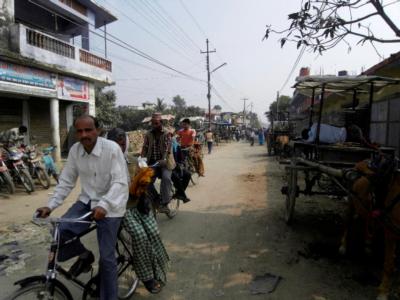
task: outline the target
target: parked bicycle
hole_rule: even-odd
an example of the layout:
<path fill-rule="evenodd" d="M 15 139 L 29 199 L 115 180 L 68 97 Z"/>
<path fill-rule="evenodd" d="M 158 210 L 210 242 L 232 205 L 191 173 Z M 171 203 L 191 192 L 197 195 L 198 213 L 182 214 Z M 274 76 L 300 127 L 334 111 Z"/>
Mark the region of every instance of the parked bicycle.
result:
<path fill-rule="evenodd" d="M 62 267 L 57 262 L 57 253 L 60 248 L 76 239 L 84 236 L 96 229 L 97 225 L 91 222 L 90 219 L 92 211 L 76 219 L 58 218 L 39 219 L 34 216 L 34 222 L 40 224 L 45 221 L 52 225 L 52 240 L 49 252 L 47 266 L 45 274 L 37 276 L 31 276 L 18 281 L 14 284 L 20 286 L 7 300 L 40 300 L 73 300 L 71 293 L 67 287 L 56 277 L 61 274 L 67 280 L 72 282 L 83 290 L 82 296 L 82 300 L 98 299 L 99 295 L 99 273 L 93 275 L 93 270 L 90 278 L 86 283 L 70 275 L 68 271 Z M 118 298 L 122 300 L 130 298 L 137 288 L 139 281 L 133 268 L 132 243 L 130 235 L 121 227 L 118 236 L 118 241 L 116 246 L 116 250 L 118 269 Z M 80 222 L 93 224 L 89 228 L 70 240 L 61 243 L 60 238 L 59 229 L 60 223 L 70 222 L 75 223 Z"/>

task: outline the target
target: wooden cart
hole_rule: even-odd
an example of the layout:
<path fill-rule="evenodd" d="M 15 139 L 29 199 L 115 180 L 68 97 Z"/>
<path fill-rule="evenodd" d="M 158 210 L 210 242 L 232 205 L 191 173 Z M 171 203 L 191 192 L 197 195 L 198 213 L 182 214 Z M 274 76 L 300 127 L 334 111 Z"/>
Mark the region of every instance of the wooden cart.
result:
<path fill-rule="evenodd" d="M 312 99 L 312 103 L 310 109 L 310 127 L 312 123 L 314 110 L 315 97 L 319 94 L 319 105 L 317 131 L 316 139 L 314 143 L 308 143 L 300 141 L 291 141 L 292 153 L 292 157 L 288 160 L 280 162 L 287 165 L 285 168 L 287 175 L 287 185 L 283 186 L 281 192 L 286 196 L 285 219 L 289 225 L 293 219 L 297 197 L 301 194 L 312 196 L 313 195 L 322 195 L 345 196 L 348 194 L 348 190 L 346 180 L 344 175 L 347 169 L 353 168 L 357 162 L 367 159 L 373 158 L 373 156 L 383 153 L 395 156 L 395 149 L 382 147 L 378 149 L 351 144 L 335 145 L 322 145 L 319 140 L 325 93 L 352 93 L 355 100 L 357 93 L 368 93 L 369 97 L 368 107 L 370 116 L 374 92 L 390 84 L 399 84 L 399 81 L 388 78 L 373 76 L 363 76 L 355 77 L 347 76 L 343 77 L 327 76 L 306 76 L 299 81 L 295 86 L 299 92 L 311 89 Z M 299 179 L 299 172 L 304 173 L 305 188 L 301 190 L 298 185 Z M 369 128 L 366 128 L 364 133 L 369 136 Z M 353 101 L 353 105 L 352 110 L 356 108 L 356 101 Z"/>

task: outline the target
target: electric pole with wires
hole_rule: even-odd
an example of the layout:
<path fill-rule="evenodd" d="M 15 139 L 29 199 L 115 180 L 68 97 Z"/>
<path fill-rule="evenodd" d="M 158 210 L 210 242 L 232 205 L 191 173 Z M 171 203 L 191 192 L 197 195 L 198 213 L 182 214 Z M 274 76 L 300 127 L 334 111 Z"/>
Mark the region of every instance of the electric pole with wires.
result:
<path fill-rule="evenodd" d="M 244 101 L 243 114 L 243 124 L 245 127 L 246 129 L 246 101 L 248 101 L 248 98 L 243 98 L 242 101 Z"/>
<path fill-rule="evenodd" d="M 209 54 L 211 53 L 215 53 L 216 51 L 215 49 L 211 51 L 209 51 L 209 41 L 210 40 L 206 39 L 206 51 L 200 51 L 201 54 L 207 54 L 206 60 L 207 74 L 208 91 L 207 95 L 208 101 L 208 106 L 209 124 L 209 130 L 211 130 L 211 94 L 210 71 L 210 65 Z"/>

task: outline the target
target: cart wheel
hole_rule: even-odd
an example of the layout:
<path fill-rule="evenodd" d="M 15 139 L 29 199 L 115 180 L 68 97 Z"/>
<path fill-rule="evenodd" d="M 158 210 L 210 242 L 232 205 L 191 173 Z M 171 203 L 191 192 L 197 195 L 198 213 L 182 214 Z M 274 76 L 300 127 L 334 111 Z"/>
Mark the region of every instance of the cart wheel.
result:
<path fill-rule="evenodd" d="M 292 222 L 295 208 L 295 204 L 298 191 L 297 182 L 297 170 L 292 168 L 291 167 L 288 176 L 288 189 L 286 197 L 286 210 L 285 221 L 289 226 Z"/>

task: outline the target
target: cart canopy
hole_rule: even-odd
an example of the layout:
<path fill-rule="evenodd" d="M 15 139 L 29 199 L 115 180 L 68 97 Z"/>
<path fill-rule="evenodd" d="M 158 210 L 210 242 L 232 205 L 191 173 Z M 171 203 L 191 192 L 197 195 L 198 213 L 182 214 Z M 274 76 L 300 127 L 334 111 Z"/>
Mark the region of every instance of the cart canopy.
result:
<path fill-rule="evenodd" d="M 373 92 L 376 92 L 386 86 L 400 83 L 400 79 L 376 76 L 368 76 L 364 75 L 360 76 L 336 76 L 332 75 L 316 76 L 304 76 L 296 78 L 297 83 L 293 86 L 298 92 L 307 96 L 311 96 L 314 89 L 315 95 L 321 94 L 323 87 L 325 92 L 334 93 L 353 94 L 354 92 L 367 94 L 371 92 L 371 86 L 373 86 Z"/>

